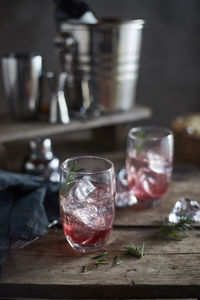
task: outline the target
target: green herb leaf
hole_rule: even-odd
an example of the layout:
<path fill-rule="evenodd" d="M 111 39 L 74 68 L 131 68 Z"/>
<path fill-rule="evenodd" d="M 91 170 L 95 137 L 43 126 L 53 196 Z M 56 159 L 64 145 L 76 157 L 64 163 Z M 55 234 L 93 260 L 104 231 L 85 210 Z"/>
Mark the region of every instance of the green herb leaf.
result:
<path fill-rule="evenodd" d="M 132 241 L 131 244 L 129 246 L 125 247 L 126 251 L 134 256 L 136 256 L 138 258 L 142 258 L 144 255 L 144 245 L 145 245 L 143 242 L 142 248 L 141 250 L 134 245 Z"/>
<path fill-rule="evenodd" d="M 93 267 L 97 267 L 102 265 L 106 265 L 109 263 L 104 259 L 106 258 L 101 258 L 99 259 L 98 259 L 95 261 L 89 264 L 84 266 L 83 268 L 83 272 L 87 272 L 93 269 L 95 268 Z M 95 259 L 99 257 L 101 257 L 105 255 L 107 255 L 108 252 L 104 252 L 103 254 L 92 258 Z"/>
<path fill-rule="evenodd" d="M 193 223 L 191 219 L 183 215 L 181 215 L 179 220 L 178 223 L 174 224 L 166 224 L 164 221 L 164 223 L 160 230 L 162 234 L 166 235 L 167 236 L 175 237 L 177 240 L 181 240 L 183 236 L 183 234 L 188 232 L 189 230 L 193 230 L 193 228 L 192 223 Z"/>
<path fill-rule="evenodd" d="M 102 265 L 106 265 L 109 263 L 103 259 L 101 259 L 96 261 L 95 262 L 96 267 L 97 266 Z"/>
<path fill-rule="evenodd" d="M 115 256 L 115 263 L 116 265 L 120 265 L 120 264 L 124 263 L 124 261 L 120 259 L 119 255 Z"/>
<path fill-rule="evenodd" d="M 70 192 L 69 191 L 75 183 L 77 181 L 75 180 L 81 179 L 84 177 L 82 176 L 78 176 L 75 178 L 73 177 L 71 173 L 74 172 L 72 173 L 77 172 L 79 172 L 83 170 L 85 169 L 83 169 L 77 170 L 77 161 L 75 161 L 72 166 L 69 173 L 67 178 L 66 181 L 66 193 Z"/>
<path fill-rule="evenodd" d="M 103 253 L 93 257 L 92 259 L 97 259 L 103 257 L 109 253 L 107 252 L 105 252 Z"/>
<path fill-rule="evenodd" d="M 77 161 L 74 161 L 73 166 L 72 166 L 70 171 L 72 172 L 76 172 L 77 165 Z"/>
<path fill-rule="evenodd" d="M 93 264 L 90 264 L 83 266 L 83 272 L 87 272 L 93 269 L 94 269 L 95 265 Z"/>
<path fill-rule="evenodd" d="M 136 148 L 137 152 L 140 152 L 142 150 L 144 143 L 145 132 L 141 130 L 141 132 L 140 130 L 137 137 L 138 139 L 138 141 L 135 148 Z"/>

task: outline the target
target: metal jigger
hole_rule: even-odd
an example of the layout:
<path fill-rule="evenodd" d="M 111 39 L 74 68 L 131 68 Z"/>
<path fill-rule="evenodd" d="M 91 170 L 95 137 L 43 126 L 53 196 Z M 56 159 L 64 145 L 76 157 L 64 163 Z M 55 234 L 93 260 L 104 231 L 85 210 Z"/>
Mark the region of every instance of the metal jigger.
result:
<path fill-rule="evenodd" d="M 64 88 L 67 75 L 64 71 L 58 75 L 53 74 L 55 73 L 49 72 L 48 71 L 47 76 L 51 92 L 50 111 L 49 119 L 50 123 L 62 123 L 66 124 L 70 122 L 68 110 L 64 93 Z"/>

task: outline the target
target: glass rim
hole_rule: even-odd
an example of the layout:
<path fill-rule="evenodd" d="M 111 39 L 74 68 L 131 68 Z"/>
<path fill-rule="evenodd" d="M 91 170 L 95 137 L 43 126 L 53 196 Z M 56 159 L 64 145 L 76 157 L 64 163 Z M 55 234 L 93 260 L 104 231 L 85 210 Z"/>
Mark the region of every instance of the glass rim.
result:
<path fill-rule="evenodd" d="M 145 140 L 160 140 L 164 138 L 166 138 L 170 136 L 173 136 L 173 131 L 168 128 L 160 126 L 153 126 L 149 125 L 151 126 L 144 126 L 134 127 L 129 130 L 128 137 L 131 139 L 136 139 L 140 138 L 134 133 L 137 133 L 141 131 L 148 132 L 159 132 L 164 134 L 162 136 L 158 136 L 144 137 Z"/>
<path fill-rule="evenodd" d="M 77 156 L 68 158 L 61 164 L 60 169 L 65 172 L 70 172 L 70 174 L 74 174 L 89 175 L 102 174 L 110 170 L 114 169 L 114 165 L 112 161 L 106 158 L 101 157 L 97 156 L 89 155 L 84 155 L 82 156 Z M 63 165 L 71 161 L 79 160 L 77 159 L 95 159 L 101 161 L 106 161 L 110 166 L 109 168 L 105 168 L 105 170 L 93 171 L 86 171 L 88 172 L 80 171 L 72 171 Z"/>

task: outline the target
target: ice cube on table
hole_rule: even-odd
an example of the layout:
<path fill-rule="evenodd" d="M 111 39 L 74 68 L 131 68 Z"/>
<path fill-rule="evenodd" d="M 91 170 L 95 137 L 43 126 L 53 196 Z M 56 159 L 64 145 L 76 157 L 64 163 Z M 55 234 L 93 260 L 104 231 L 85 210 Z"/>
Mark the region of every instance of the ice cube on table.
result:
<path fill-rule="evenodd" d="M 97 188 L 87 179 L 84 178 L 80 180 L 72 187 L 72 192 L 73 192 L 76 199 L 80 201 L 86 200 L 86 198 Z"/>
<path fill-rule="evenodd" d="M 149 163 L 149 167 L 152 171 L 156 173 L 160 173 L 165 174 L 167 171 L 167 164 L 166 160 L 164 156 L 157 153 L 153 151 L 148 151 L 147 154 L 148 161 Z"/>
<path fill-rule="evenodd" d="M 168 218 L 169 222 L 174 223 L 178 223 L 182 215 L 183 216 L 184 216 L 191 219 L 194 222 L 200 222 L 200 204 L 196 201 L 186 198 L 181 197 L 177 202 L 176 202 L 171 212 L 169 213 Z"/>

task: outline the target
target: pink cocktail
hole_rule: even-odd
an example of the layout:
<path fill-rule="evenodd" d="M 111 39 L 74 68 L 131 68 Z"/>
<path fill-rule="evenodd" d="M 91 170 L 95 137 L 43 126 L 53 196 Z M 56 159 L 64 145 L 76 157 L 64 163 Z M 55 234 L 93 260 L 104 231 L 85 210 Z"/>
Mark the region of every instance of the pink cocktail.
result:
<path fill-rule="evenodd" d="M 128 138 L 127 149 L 126 164 L 129 187 L 131 189 L 138 200 L 154 200 L 162 198 L 166 194 L 171 180 L 173 155 L 173 136 L 170 130 L 158 127 L 141 127 L 139 128 L 132 128 L 129 133 Z"/>
<path fill-rule="evenodd" d="M 115 182 L 113 165 L 110 161 L 96 157 L 79 157 L 67 160 L 62 165 L 62 171 L 60 189 L 60 210 L 64 233 L 67 240 L 72 247 L 82 252 L 86 252 L 88 250 L 98 248 L 104 245 L 111 233 L 115 211 Z M 76 165 L 76 169 L 72 171 L 74 161 Z"/>

